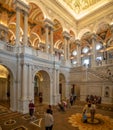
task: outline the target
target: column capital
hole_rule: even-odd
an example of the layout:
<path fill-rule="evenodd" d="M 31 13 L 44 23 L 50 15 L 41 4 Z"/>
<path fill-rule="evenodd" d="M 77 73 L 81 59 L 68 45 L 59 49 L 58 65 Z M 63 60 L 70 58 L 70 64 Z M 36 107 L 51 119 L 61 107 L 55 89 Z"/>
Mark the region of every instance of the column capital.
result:
<path fill-rule="evenodd" d="M 46 18 L 44 21 L 45 25 L 45 27 L 47 27 L 51 29 L 52 27 L 53 29 L 53 25 L 54 25 L 52 21 L 51 20 Z"/>
<path fill-rule="evenodd" d="M 113 35 L 113 24 L 111 26 L 110 24 L 110 28 Z"/>
<path fill-rule="evenodd" d="M 52 31 L 55 29 L 51 26 L 50 29 Z"/>
<path fill-rule="evenodd" d="M 68 41 L 70 39 L 70 35 L 67 31 L 63 31 L 63 34 L 62 32 L 64 39 L 65 37 Z"/>
<path fill-rule="evenodd" d="M 28 11 L 27 11 L 22 12 L 25 14 L 23 15 L 28 17 L 29 13 Z"/>
<path fill-rule="evenodd" d="M 16 9 L 20 9 L 20 10 L 25 12 L 28 13 L 30 12 L 28 12 L 30 8 L 28 4 L 25 0 L 24 1 L 20 0 L 14 0 L 15 9 L 18 10 Z"/>
<path fill-rule="evenodd" d="M 93 40 L 96 40 L 97 38 L 97 36 L 94 32 L 91 36 L 92 41 Z"/>
<path fill-rule="evenodd" d="M 76 45 L 80 46 L 81 44 L 80 40 L 78 39 L 76 39 L 75 42 Z"/>

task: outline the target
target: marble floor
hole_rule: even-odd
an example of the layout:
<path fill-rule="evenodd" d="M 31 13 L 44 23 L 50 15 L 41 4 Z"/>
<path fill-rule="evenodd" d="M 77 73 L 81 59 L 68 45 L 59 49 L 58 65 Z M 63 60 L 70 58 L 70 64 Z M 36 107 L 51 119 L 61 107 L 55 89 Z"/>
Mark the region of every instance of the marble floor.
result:
<path fill-rule="evenodd" d="M 53 108 L 53 115 L 55 120 L 53 130 L 113 130 L 113 105 L 98 105 L 97 107 L 95 119 L 95 123 L 92 124 L 90 121 L 90 116 L 88 119 L 88 123 L 83 123 L 81 119 L 81 115 L 83 107 L 85 103 L 77 101 L 74 105 L 69 108 L 64 112 L 58 110 L 58 109 L 55 105 Z M 44 114 L 46 110 L 47 106 L 43 104 L 36 104 L 36 109 L 35 118 L 34 120 L 30 120 L 29 114 L 19 114 L 21 113 L 12 112 L 6 107 L 2 105 L 0 105 L 0 130 L 44 130 Z"/>

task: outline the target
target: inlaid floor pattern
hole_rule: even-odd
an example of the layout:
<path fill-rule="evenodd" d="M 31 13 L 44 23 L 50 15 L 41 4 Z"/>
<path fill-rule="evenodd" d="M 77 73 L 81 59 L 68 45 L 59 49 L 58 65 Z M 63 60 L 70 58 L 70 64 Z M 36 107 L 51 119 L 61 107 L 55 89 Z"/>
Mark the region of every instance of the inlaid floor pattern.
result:
<path fill-rule="evenodd" d="M 82 110 L 85 103 L 79 102 L 79 101 L 75 103 L 76 104 L 70 107 L 72 108 L 68 108 L 65 112 L 59 111 L 57 107 L 55 105 L 53 108 L 53 115 L 55 120 L 53 130 L 113 130 L 113 112 L 112 110 L 113 106 L 101 105 L 97 106 L 96 114 L 96 118 L 95 121 L 99 121 L 102 123 L 94 123 L 96 124 L 87 123 L 87 124 L 82 122 L 81 117 Z M 14 112 L 12 112 L 6 107 L 0 105 L 0 130 L 45 130 L 44 127 L 44 116 L 47 106 L 42 104 L 36 104 L 36 108 L 35 117 L 33 120 L 30 120 L 30 118 L 29 114 L 22 114 Z M 90 118 L 89 119 L 90 121 Z"/>

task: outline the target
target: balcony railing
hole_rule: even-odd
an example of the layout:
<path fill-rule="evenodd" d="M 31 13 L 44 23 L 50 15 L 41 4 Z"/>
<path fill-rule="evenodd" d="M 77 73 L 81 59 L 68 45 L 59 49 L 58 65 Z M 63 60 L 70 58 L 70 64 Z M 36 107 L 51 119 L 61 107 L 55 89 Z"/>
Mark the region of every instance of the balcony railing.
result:
<path fill-rule="evenodd" d="M 40 50 L 37 50 L 33 48 L 27 46 L 17 45 L 19 46 L 15 45 L 11 45 L 3 41 L 0 41 L 0 50 L 6 51 L 10 53 L 17 54 L 17 53 L 20 54 L 22 53 L 34 56 L 36 57 L 47 61 L 47 60 L 50 61 L 61 62 L 62 58 L 61 60 L 58 56 L 50 54 L 49 52 L 47 55 L 47 53 Z"/>

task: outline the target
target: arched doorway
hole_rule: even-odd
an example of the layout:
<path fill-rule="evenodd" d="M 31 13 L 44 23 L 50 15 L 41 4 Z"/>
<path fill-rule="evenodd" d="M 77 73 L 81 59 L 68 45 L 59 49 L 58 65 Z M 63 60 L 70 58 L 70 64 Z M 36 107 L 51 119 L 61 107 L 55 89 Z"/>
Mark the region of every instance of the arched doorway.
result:
<path fill-rule="evenodd" d="M 70 96 L 71 95 L 75 96 L 78 101 L 80 97 L 80 86 L 77 84 L 72 84 L 70 92 Z"/>
<path fill-rule="evenodd" d="M 34 77 L 34 98 L 35 104 L 40 104 L 38 103 L 43 104 L 41 103 L 45 104 L 49 104 L 50 102 L 50 78 L 47 72 L 42 70 L 41 70 L 37 72 Z"/>
<path fill-rule="evenodd" d="M 11 97 L 10 99 L 11 95 L 11 89 L 12 81 L 11 83 L 12 79 L 12 75 L 9 69 L 2 65 L 0 65 L 0 105 L 2 105 L 8 108 L 10 108 Z"/>
<path fill-rule="evenodd" d="M 65 78 L 63 74 L 60 74 L 59 77 L 59 90 L 60 98 L 61 100 L 66 98 L 66 91 L 65 82 Z"/>

